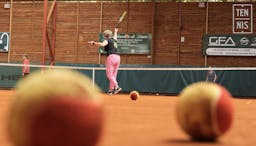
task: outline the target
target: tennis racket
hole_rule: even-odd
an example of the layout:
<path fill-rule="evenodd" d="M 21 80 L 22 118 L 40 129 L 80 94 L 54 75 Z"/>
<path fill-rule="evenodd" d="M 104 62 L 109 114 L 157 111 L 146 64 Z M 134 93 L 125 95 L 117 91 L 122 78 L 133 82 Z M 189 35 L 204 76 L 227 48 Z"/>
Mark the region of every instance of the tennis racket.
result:
<path fill-rule="evenodd" d="M 120 23 L 123 21 L 127 13 L 127 11 L 124 11 L 120 17 L 118 22 L 115 28 L 118 28 Z"/>

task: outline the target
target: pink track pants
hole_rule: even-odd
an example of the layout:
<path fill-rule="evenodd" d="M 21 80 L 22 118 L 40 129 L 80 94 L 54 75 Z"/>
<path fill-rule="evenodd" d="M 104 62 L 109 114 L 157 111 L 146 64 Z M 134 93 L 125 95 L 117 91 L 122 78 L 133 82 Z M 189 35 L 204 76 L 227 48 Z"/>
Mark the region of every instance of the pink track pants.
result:
<path fill-rule="evenodd" d="M 116 54 L 111 54 L 107 57 L 106 64 L 106 74 L 109 81 L 109 90 L 113 90 L 116 87 L 118 87 L 118 83 L 116 79 L 117 77 L 118 70 L 120 63 L 120 56 Z"/>

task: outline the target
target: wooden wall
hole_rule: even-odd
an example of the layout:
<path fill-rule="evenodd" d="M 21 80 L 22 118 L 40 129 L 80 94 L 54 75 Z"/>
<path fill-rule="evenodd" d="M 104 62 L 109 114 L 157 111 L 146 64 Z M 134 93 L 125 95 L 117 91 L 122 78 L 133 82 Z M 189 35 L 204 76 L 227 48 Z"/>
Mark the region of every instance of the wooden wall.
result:
<path fill-rule="evenodd" d="M 9 32 L 9 23 L 10 19 L 9 14 L 9 10 L 7 9 L 3 9 L 4 5 L 4 3 L 0 3 L 0 32 Z M 8 61 L 8 54 L 4 53 L 0 53 L 0 61 Z"/>
<path fill-rule="evenodd" d="M 204 66 L 205 64 L 213 66 L 256 66 L 256 57 L 214 57 L 212 56 L 205 58 L 202 53 L 202 36 L 208 32 L 208 34 L 232 34 L 232 3 L 209 3 L 208 26 L 206 24 L 206 7 L 202 8 L 198 7 L 198 3 L 177 3 L 173 2 L 163 3 L 106 2 L 102 3 L 76 2 L 58 2 L 57 6 L 56 55 L 56 62 L 67 63 L 96 64 L 105 62 L 106 57 L 98 54 L 98 48 L 88 45 L 86 41 L 93 40 L 98 40 L 98 34 L 106 29 L 113 29 L 120 15 L 124 10 L 128 10 L 128 15 L 125 20 L 120 26 L 119 33 L 153 33 L 152 56 L 144 55 L 122 55 L 122 64 L 165 64 L 191 66 Z M 42 61 L 42 43 L 43 3 L 36 1 L 29 1 L 23 2 L 14 0 L 13 6 L 12 27 L 11 38 L 12 36 L 9 62 L 17 62 L 21 61 L 21 56 L 25 53 L 29 54 L 31 61 L 37 63 Z M 10 9 L 3 9 L 4 2 L 0 2 L 0 32 L 8 32 L 10 25 Z M 0 53 L 0 62 L 8 62 L 8 53 Z M 50 59 L 49 50 L 46 53 L 46 61 Z M 254 14 L 256 14 L 256 7 L 254 2 Z M 181 37 L 184 37 L 185 42 L 181 42 Z M 254 34 L 256 30 L 256 26 L 254 24 Z M 50 9 L 51 3 L 49 3 L 48 9 Z M 48 31 L 52 32 L 49 26 Z M 254 22 L 256 19 L 254 15 Z"/>

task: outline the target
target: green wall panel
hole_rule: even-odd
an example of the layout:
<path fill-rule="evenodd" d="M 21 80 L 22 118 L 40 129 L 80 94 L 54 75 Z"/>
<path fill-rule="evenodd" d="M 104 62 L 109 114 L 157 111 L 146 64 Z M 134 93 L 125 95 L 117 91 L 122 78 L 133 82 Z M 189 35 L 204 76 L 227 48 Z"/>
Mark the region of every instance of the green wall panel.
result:
<path fill-rule="evenodd" d="M 206 70 L 142 70 L 151 66 L 144 66 L 140 65 L 134 70 L 126 70 L 120 69 L 118 73 L 118 77 L 117 79 L 124 92 L 129 92 L 133 90 L 136 90 L 140 92 L 154 93 L 171 94 L 179 94 L 181 90 L 192 83 L 201 81 L 205 81 L 206 75 Z M 217 79 L 217 83 L 225 87 L 230 91 L 233 96 L 240 97 L 256 97 L 256 70 L 217 70 L 216 73 L 218 77 Z M 13 88 L 21 77 L 21 67 L 6 67 L 0 66 L 0 88 Z M 56 64 L 59 65 L 64 65 L 67 67 L 90 67 L 95 69 L 95 82 L 103 91 L 107 91 L 109 83 L 102 65 L 92 65 L 62 64 Z M 94 77 L 93 76 L 93 71 L 89 69 L 84 70 L 76 69 L 80 72 L 86 75 L 90 78 Z M 32 72 L 40 68 L 31 68 Z M 121 66 L 126 68 L 127 66 L 123 65 Z M 136 67 L 134 66 L 129 66 L 128 67 Z M 155 65 L 150 67 L 156 67 Z M 101 67 L 101 69 L 98 68 Z"/>

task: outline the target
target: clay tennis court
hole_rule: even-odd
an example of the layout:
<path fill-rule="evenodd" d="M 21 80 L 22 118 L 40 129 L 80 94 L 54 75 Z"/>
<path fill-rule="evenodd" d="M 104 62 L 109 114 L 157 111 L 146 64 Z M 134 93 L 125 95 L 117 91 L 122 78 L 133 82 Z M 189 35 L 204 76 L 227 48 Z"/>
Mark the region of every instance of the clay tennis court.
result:
<path fill-rule="evenodd" d="M 177 124 L 175 117 L 175 108 L 178 97 L 176 96 L 165 96 L 145 95 L 141 95 L 139 99 L 135 101 L 131 100 L 130 99 L 128 94 L 121 94 L 113 96 L 103 95 L 105 100 L 105 126 L 104 133 L 98 146 L 201 146 L 199 145 L 206 146 L 253 146 L 256 142 L 254 135 L 256 134 L 256 118 L 255 114 L 256 108 L 256 99 L 247 98 L 249 99 L 234 98 L 235 113 L 234 122 L 231 129 L 215 143 L 207 142 L 192 142 L 181 130 Z M 8 139 L 6 129 L 8 109 L 13 99 L 12 95 L 15 94 L 15 90 L 0 90 L 0 146 L 13 146 L 11 142 Z"/>

